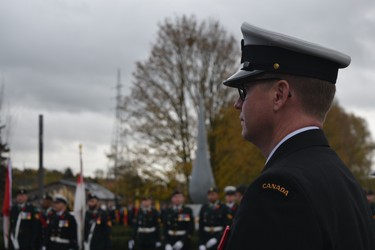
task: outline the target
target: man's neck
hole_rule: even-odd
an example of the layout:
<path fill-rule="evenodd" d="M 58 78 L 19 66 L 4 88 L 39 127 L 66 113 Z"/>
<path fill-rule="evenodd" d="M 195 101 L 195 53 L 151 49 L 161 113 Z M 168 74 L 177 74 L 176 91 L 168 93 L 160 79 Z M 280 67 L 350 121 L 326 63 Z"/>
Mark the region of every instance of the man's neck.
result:
<path fill-rule="evenodd" d="M 287 120 L 289 121 L 283 121 L 277 122 L 273 131 L 270 138 L 269 143 L 267 143 L 267 139 L 259 148 L 261 149 L 263 155 L 268 159 L 270 155 L 276 147 L 278 147 L 285 138 L 292 133 L 301 129 L 309 127 L 315 127 L 322 128 L 322 124 L 317 120 L 310 117 L 301 115 L 302 116 L 295 116 Z"/>

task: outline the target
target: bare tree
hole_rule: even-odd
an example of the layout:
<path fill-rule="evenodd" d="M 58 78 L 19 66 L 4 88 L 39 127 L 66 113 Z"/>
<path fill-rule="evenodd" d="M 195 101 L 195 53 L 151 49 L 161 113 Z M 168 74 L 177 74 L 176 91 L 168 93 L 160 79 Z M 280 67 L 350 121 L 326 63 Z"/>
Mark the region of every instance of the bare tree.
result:
<path fill-rule="evenodd" d="M 156 39 L 148 59 L 142 62 L 137 62 L 130 96 L 125 98 L 124 109 L 126 116 L 125 121 L 128 126 L 125 134 L 130 137 L 133 151 L 147 159 L 147 164 L 167 169 L 172 167 L 185 183 L 191 171 L 192 154 L 196 146 L 196 129 L 199 98 L 202 97 L 205 105 L 208 131 L 213 128 L 215 117 L 224 106 L 233 101 L 230 90 L 222 86 L 222 81 L 232 73 L 236 68 L 239 49 L 233 36 L 229 35 L 217 21 L 211 20 L 199 22 L 195 17 L 182 16 L 174 19 L 166 19 L 159 27 Z"/>

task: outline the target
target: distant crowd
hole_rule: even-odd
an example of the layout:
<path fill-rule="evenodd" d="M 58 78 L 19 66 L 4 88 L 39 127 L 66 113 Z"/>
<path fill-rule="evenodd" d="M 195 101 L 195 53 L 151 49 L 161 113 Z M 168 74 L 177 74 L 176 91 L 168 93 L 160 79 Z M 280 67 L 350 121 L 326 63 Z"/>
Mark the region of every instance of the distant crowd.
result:
<path fill-rule="evenodd" d="M 221 237 L 225 227 L 231 224 L 239 204 L 247 186 L 227 186 L 225 190 L 225 203 L 220 202 L 218 188 L 212 187 L 207 192 L 208 203 L 200 207 L 199 215 L 194 216 L 193 209 L 185 204 L 185 197 L 183 193 L 177 190 L 172 193 L 170 202 L 158 210 L 154 207 L 152 197 L 146 195 L 141 198 L 140 206 L 131 205 L 121 208 L 111 207 L 107 209 L 93 192 L 87 195 L 87 208 L 85 216 L 83 235 L 81 240 L 79 239 L 76 219 L 68 207 L 68 201 L 66 197 L 60 194 L 52 196 L 48 194 L 44 195 L 39 208 L 28 202 L 27 190 L 23 189 L 17 190 L 16 203 L 12 207 L 10 217 L 9 244 L 8 249 L 49 250 L 88 249 L 107 249 L 112 249 L 111 236 L 111 228 L 114 223 L 129 226 L 132 230 L 132 237 L 122 249 L 130 249 L 149 250 L 154 249 L 177 250 L 188 250 L 192 249 L 191 239 L 197 230 L 199 250 L 217 249 Z"/>
<path fill-rule="evenodd" d="M 170 203 L 158 211 L 153 205 L 151 196 L 143 196 L 139 208 L 133 205 L 120 209 L 112 208 L 106 209 L 95 194 L 88 194 L 87 201 L 87 209 L 83 229 L 83 235 L 80 242 L 77 232 L 77 222 L 74 216 L 68 209 L 68 199 L 59 193 L 53 197 L 47 194 L 43 196 L 39 209 L 28 202 L 27 190 L 21 189 L 17 192 L 16 203 L 12 208 L 10 218 L 9 249 L 13 250 L 61 250 L 75 249 L 94 250 L 112 250 L 111 235 L 111 228 L 113 223 L 125 225 L 132 228 L 132 237 L 122 249 L 154 250 L 158 249 L 173 250 L 188 250 L 193 249 L 192 244 L 193 233 L 197 233 L 198 250 L 209 250 L 218 249 L 222 237 L 225 232 L 227 226 L 231 225 L 247 186 L 228 186 L 224 189 L 225 195 L 225 202 L 220 202 L 218 188 L 212 187 L 207 192 L 207 203 L 201 206 L 198 216 L 194 216 L 193 209 L 185 203 L 185 198 L 183 193 L 177 190 L 171 195 Z M 366 195 L 375 219 L 375 197 L 372 190 L 367 190 Z"/>

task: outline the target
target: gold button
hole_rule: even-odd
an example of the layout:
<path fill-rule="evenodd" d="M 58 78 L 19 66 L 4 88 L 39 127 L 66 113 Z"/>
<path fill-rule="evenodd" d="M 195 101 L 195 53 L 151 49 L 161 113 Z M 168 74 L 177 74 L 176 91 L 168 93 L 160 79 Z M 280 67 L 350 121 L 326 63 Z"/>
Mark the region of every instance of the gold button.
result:
<path fill-rule="evenodd" d="M 280 65 L 278 63 L 274 63 L 273 66 L 274 69 L 277 70 L 279 69 Z"/>

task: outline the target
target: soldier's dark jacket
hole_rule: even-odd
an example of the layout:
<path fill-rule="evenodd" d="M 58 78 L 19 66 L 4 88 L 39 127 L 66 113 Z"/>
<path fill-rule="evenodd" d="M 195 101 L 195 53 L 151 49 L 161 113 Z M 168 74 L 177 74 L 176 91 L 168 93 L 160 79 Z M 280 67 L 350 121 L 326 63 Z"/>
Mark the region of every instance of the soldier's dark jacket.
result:
<path fill-rule="evenodd" d="M 194 218 L 193 213 L 191 208 L 184 206 L 179 207 L 181 208 L 174 208 L 172 207 L 165 210 L 164 219 L 164 239 L 166 244 L 170 244 L 173 246 L 177 241 L 181 241 L 183 244 L 183 250 L 190 250 L 190 243 L 194 230 Z"/>
<path fill-rule="evenodd" d="M 261 175 L 250 186 L 246 192 L 235 217 L 225 249 L 232 250 L 269 250 L 273 249 L 284 250 L 329 250 L 333 249 L 348 250 L 375 250 L 375 232 L 370 210 L 362 189 L 348 169 L 330 147 L 322 130 L 315 129 L 303 132 L 288 139 L 277 149 L 266 165 Z"/>
<path fill-rule="evenodd" d="M 38 232 L 40 232 L 40 234 L 38 238 L 38 244 L 39 246 L 38 248 L 39 250 L 42 245 L 43 247 L 43 243 L 46 242 L 47 232 L 49 224 L 54 214 L 54 211 L 51 206 L 50 208 L 44 210 L 42 209 L 39 213 L 39 227 Z"/>
<path fill-rule="evenodd" d="M 135 239 L 136 245 L 139 249 L 156 249 L 155 246 L 156 242 L 161 242 L 160 227 L 160 218 L 159 214 L 157 210 L 153 208 L 149 210 L 139 209 L 137 215 L 135 224 L 133 228 L 134 229 L 133 234 L 133 238 Z"/>
<path fill-rule="evenodd" d="M 27 249 L 37 249 L 37 238 L 39 233 L 38 229 L 39 219 L 39 213 L 38 209 L 29 203 L 25 203 L 22 207 L 16 204 L 12 206 L 10 214 L 10 233 L 9 237 L 10 249 L 15 249 L 14 242 L 11 237 L 15 238 L 18 243 L 20 250 Z M 19 223 L 18 232 L 17 231 L 17 222 L 19 219 Z"/>
<path fill-rule="evenodd" d="M 219 201 L 214 204 L 204 204 L 201 209 L 199 215 L 199 230 L 198 234 L 199 238 L 199 245 L 206 245 L 207 241 L 212 238 L 216 238 L 218 242 L 219 242 L 226 225 L 228 224 L 227 219 L 227 206 Z M 209 248 L 212 249 L 216 249 L 216 246 Z"/>
<path fill-rule="evenodd" d="M 111 220 L 109 216 L 106 212 L 101 209 L 97 209 L 95 210 L 90 210 L 86 211 L 85 217 L 84 238 L 85 244 L 89 244 L 91 250 L 104 250 L 111 249 L 111 241 L 110 236 L 112 224 Z"/>
<path fill-rule="evenodd" d="M 44 244 L 47 250 L 68 250 L 72 249 L 74 250 L 78 249 L 77 240 L 77 226 L 76 221 L 73 215 L 71 215 L 68 211 L 64 211 L 61 215 L 55 213 L 50 220 L 46 236 L 46 240 Z"/>
<path fill-rule="evenodd" d="M 227 210 L 227 225 L 231 225 L 233 221 L 235 215 L 238 208 L 238 206 L 235 202 L 231 207 L 227 205 L 226 204 Z"/>

